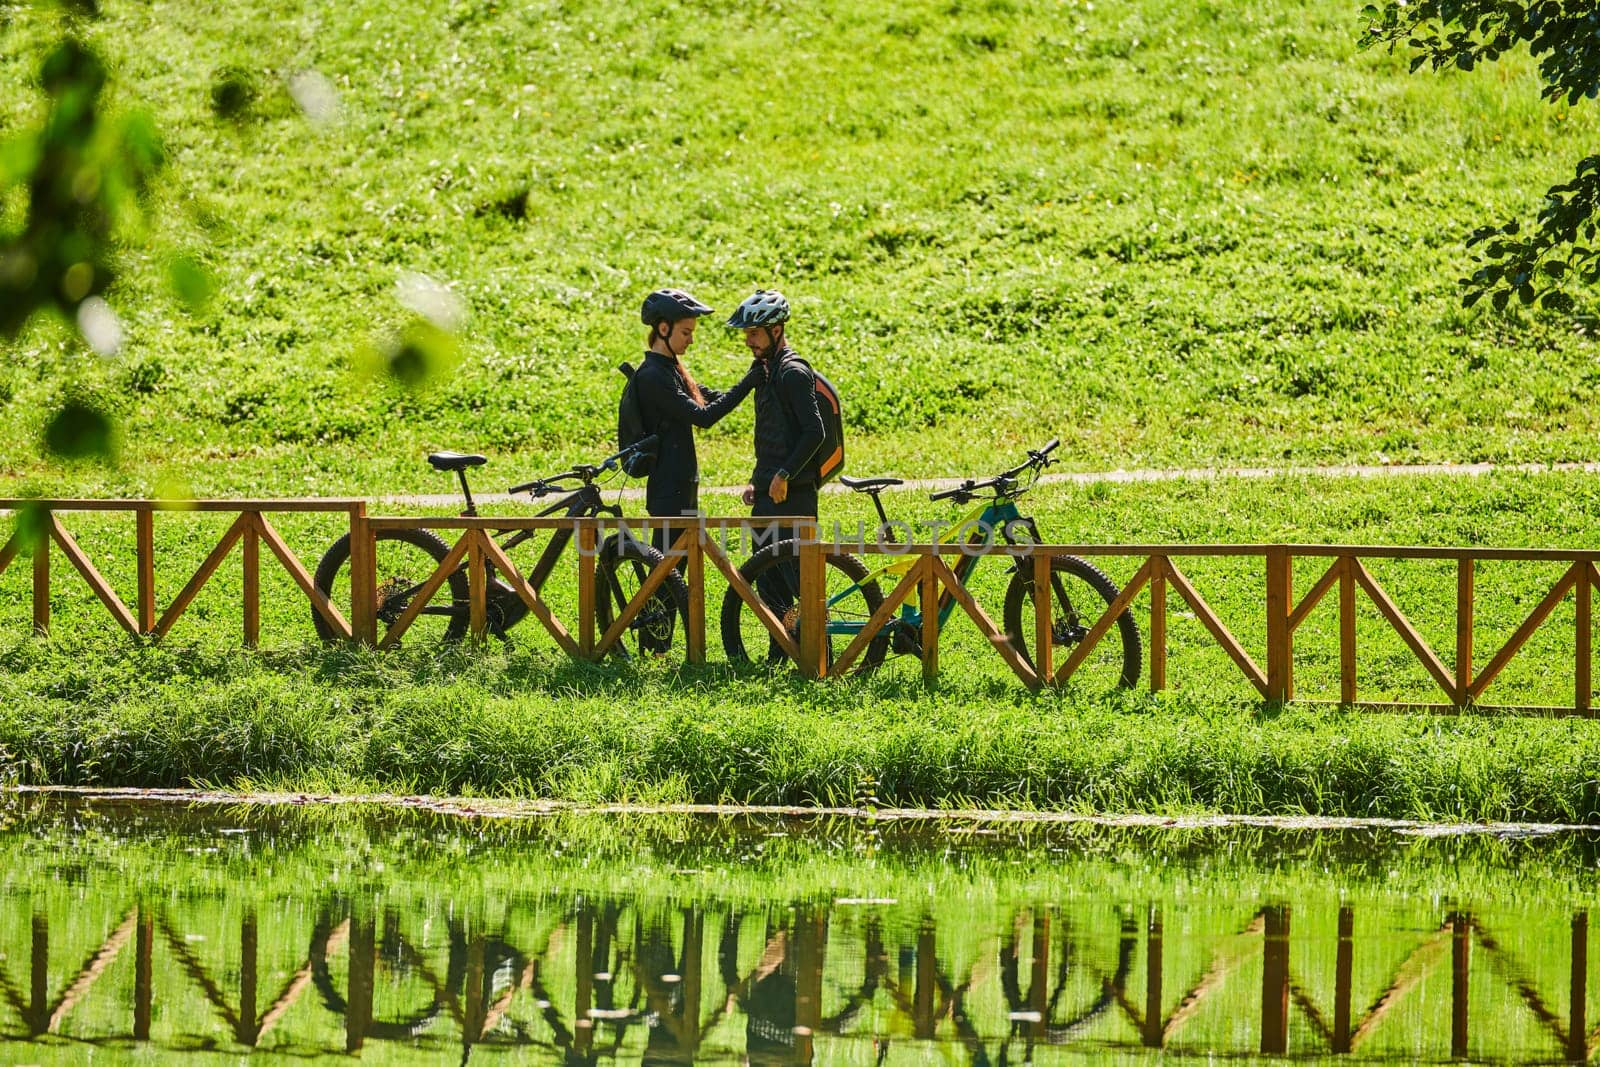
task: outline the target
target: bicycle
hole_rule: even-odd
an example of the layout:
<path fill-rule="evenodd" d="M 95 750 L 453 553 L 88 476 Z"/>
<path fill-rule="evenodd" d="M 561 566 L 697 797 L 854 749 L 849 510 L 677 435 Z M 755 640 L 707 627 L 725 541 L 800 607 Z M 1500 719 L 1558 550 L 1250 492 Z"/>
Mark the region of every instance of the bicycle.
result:
<path fill-rule="evenodd" d="M 392 625 L 449 554 L 450 547 L 434 533 L 421 529 L 379 529 L 375 535 L 378 620 Z M 533 501 L 565 493 L 535 517 L 622 517 L 621 508 L 603 502 L 601 479 L 622 470 L 622 463 L 636 452 L 652 450 L 657 440 L 651 436 L 594 464 L 581 464 L 561 473 L 510 487 L 509 494 L 529 493 Z M 623 531 L 607 537 L 598 548 L 595 564 L 595 618 L 601 633 L 620 615 L 664 554 Z M 628 636 L 614 647 L 622 652 L 629 637 L 640 653 L 658 654 L 670 651 L 678 619 L 688 617 L 688 588 L 681 575 L 673 570 L 628 627 Z M 422 625 L 425 638 L 444 642 L 458 641 L 467 634 L 470 621 L 469 578 L 466 563 L 460 564 L 418 616 L 408 634 Z M 492 565 L 486 564 L 486 632 L 502 638 L 529 613 L 528 606 Z M 319 561 L 313 580 L 316 587 L 331 598 L 349 594 L 349 534 L 336 539 Z M 487 462 L 486 456 L 441 450 L 426 457 L 435 470 L 457 474 L 465 502 L 462 516 L 477 516 L 466 472 Z M 526 579 L 536 593 L 541 591 L 575 532 L 570 528 L 556 529 Z M 535 530 L 514 530 L 496 542 L 507 553 L 537 535 Z M 329 641 L 337 636 L 320 614 L 312 613 L 319 637 Z"/>
<path fill-rule="evenodd" d="M 1034 517 L 1020 513 L 1015 503 L 1033 487 L 1060 441 L 1056 438 L 1038 450 L 1030 450 L 1026 462 L 985 481 L 966 480 L 954 489 L 930 494 L 930 500 L 977 505 L 953 523 L 938 543 L 965 547 L 952 573 L 966 587 L 999 538 L 1008 545 L 1043 544 Z M 880 579 L 900 580 L 918 563 L 916 554 L 893 553 L 886 564 L 871 569 L 836 544 L 824 553 L 827 659 L 829 666 L 857 636 L 884 601 Z M 1119 595 L 1117 583 L 1088 561 L 1071 555 L 1051 557 L 1051 644 L 1069 653 Z M 788 539 L 763 547 L 742 566 L 740 573 L 794 638 L 798 636 L 798 540 Z M 1124 609 L 1074 675 L 1093 684 L 1133 686 L 1141 669 L 1141 637 L 1131 613 Z M 751 662 L 764 641 L 769 665 L 786 657 L 748 604 L 730 589 L 722 602 L 720 624 L 725 653 L 731 662 Z M 1009 641 L 1031 667 L 1035 661 L 1031 647 L 1035 640 L 1034 573 L 1030 560 L 1012 557 L 1004 603 L 1003 628 Z M 877 669 L 891 652 L 921 658 L 922 612 L 913 595 L 868 643 L 851 669 L 863 673 Z M 880 544 L 888 543 L 892 526 L 879 496 L 885 489 L 904 484 L 900 478 L 840 478 L 842 485 L 871 496 L 881 522 L 877 534 Z M 945 589 L 939 597 L 938 618 L 941 628 L 957 605 L 953 594 Z"/>

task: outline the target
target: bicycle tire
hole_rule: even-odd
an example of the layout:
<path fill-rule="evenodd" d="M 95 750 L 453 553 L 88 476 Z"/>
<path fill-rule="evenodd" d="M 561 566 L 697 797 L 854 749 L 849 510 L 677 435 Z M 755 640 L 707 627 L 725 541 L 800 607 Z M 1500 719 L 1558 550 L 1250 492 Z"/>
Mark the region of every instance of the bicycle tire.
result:
<path fill-rule="evenodd" d="M 647 576 L 664 558 L 663 553 L 652 546 L 633 539 L 610 536 L 602 543 L 595 566 L 595 614 L 598 636 L 605 632 L 642 585 Z M 627 635 L 613 646 L 613 654 L 661 655 L 671 651 L 680 619 L 687 625 L 689 608 L 687 584 L 678 570 L 672 570 L 651 599 L 629 625 Z M 626 647 L 629 635 L 634 643 L 632 648 Z"/>
<path fill-rule="evenodd" d="M 403 612 L 410 601 L 410 591 L 425 581 L 449 553 L 449 545 L 429 531 L 418 529 L 398 529 L 375 531 L 377 564 L 376 581 L 378 597 L 377 611 L 380 622 L 391 622 Z M 339 537 L 321 557 L 313 577 L 314 586 L 337 603 L 348 602 L 349 586 L 348 564 L 350 552 L 349 534 Z M 447 579 L 445 588 L 435 595 L 431 604 L 438 605 L 447 591 L 451 610 L 437 639 L 446 642 L 458 641 L 466 635 L 469 625 L 469 580 L 464 568 L 458 566 Z M 329 642 L 340 637 L 314 608 L 312 619 L 319 638 Z M 432 560 L 431 567 L 411 549 L 418 550 Z"/>
<path fill-rule="evenodd" d="M 768 545 L 744 563 L 739 574 L 760 595 L 764 603 L 783 622 L 790 637 L 798 641 L 797 592 L 798 542 L 791 539 Z M 851 618 L 865 624 L 884 599 L 876 580 L 868 580 L 868 570 L 858 558 L 845 552 L 824 554 L 824 578 L 830 601 L 852 587 L 860 596 L 860 605 L 851 606 L 853 595 L 829 606 L 829 618 Z M 750 652 L 747 632 L 757 640 L 766 631 L 750 607 L 731 586 L 725 593 L 721 610 L 720 627 L 726 658 L 733 663 L 759 662 Z M 867 674 L 883 663 L 890 642 L 887 627 L 873 636 L 853 667 L 851 673 Z M 855 638 L 844 634 L 827 638 L 827 663 L 829 668 Z M 764 662 L 772 666 L 788 658 L 770 634 Z"/>
<path fill-rule="evenodd" d="M 1105 607 L 1109 607 L 1120 593 L 1118 586 L 1094 565 L 1079 557 L 1055 556 L 1052 560 L 1052 642 L 1059 648 L 1071 650 L 1099 618 Z M 1072 677 L 1094 684 L 1098 682 L 1105 688 L 1134 686 L 1140 677 L 1142 655 L 1140 634 L 1131 613 L 1125 609 Z M 1035 661 L 1031 650 L 1036 638 L 1032 562 L 1022 559 L 1008 586 L 1005 599 L 1004 615 L 1006 634 L 1031 667 Z M 1080 616 L 1073 595 L 1094 605 L 1092 615 Z"/>

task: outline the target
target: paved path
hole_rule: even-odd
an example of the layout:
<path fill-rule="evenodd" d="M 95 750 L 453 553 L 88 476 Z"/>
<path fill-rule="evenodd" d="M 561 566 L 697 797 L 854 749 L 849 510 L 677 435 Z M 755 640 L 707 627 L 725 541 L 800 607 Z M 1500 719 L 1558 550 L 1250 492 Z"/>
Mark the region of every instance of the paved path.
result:
<path fill-rule="evenodd" d="M 1498 472 L 1519 472 L 1536 473 L 1554 471 L 1600 473 L 1600 462 L 1582 463 L 1524 464 L 1438 464 L 1304 467 L 1266 467 L 1120 470 L 1097 472 L 1059 472 L 1042 475 L 1040 484 L 1134 483 L 1179 480 L 1241 478 L 1266 478 L 1280 476 L 1391 478 L 1424 475 L 1478 476 Z M 460 494 L 385 495 L 372 498 L 374 502 L 406 506 L 445 507 L 461 502 Z M 906 480 L 902 490 L 937 492 L 959 486 L 961 478 Z M 504 493 L 474 493 L 474 499 L 480 503 L 526 502 L 527 497 L 514 497 Z M 737 494 L 742 486 L 702 487 L 702 494 Z M 623 499 L 638 499 L 644 496 L 642 484 L 622 490 Z M 846 488 L 836 482 L 824 487 L 824 492 L 844 492 Z"/>

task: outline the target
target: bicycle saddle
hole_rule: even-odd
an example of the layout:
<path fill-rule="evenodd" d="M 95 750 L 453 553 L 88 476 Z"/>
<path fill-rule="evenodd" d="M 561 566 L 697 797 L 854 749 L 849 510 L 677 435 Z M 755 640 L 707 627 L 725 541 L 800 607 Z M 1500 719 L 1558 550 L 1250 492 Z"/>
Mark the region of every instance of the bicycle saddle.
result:
<path fill-rule="evenodd" d="M 904 484 L 902 479 L 890 477 L 864 478 L 853 478 L 846 476 L 841 476 L 839 480 L 843 485 L 857 492 L 874 492 L 885 488 Z"/>
<path fill-rule="evenodd" d="M 451 451 L 441 451 L 427 455 L 428 462 L 436 469 L 442 471 L 460 471 L 487 463 L 487 457 L 479 454 L 463 454 Z"/>

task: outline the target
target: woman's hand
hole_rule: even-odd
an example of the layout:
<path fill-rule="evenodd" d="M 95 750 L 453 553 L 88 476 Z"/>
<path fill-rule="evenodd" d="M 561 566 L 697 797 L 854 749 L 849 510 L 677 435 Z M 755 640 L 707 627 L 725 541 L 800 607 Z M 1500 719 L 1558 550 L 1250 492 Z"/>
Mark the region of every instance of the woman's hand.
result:
<path fill-rule="evenodd" d="M 756 498 L 755 487 L 751 484 L 747 484 L 743 489 L 741 495 L 741 500 L 745 506 L 753 506 Z"/>

